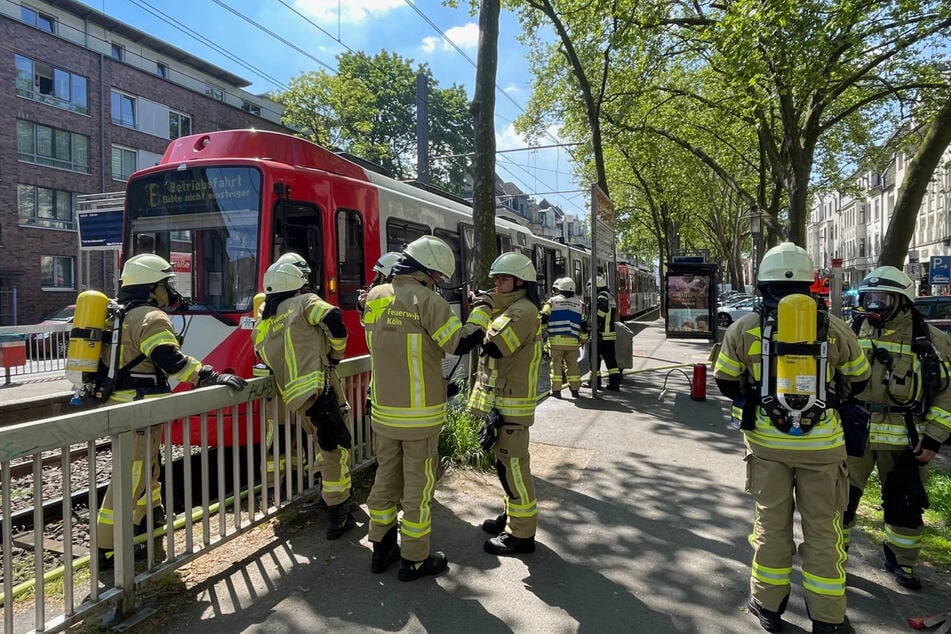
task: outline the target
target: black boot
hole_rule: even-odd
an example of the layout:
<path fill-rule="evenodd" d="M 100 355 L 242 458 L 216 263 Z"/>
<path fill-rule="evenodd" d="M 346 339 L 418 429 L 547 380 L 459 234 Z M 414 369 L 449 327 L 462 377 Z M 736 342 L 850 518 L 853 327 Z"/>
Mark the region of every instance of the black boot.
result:
<path fill-rule="evenodd" d="M 761 606 L 752 596 L 748 598 L 747 606 L 751 614 L 756 616 L 762 628 L 769 632 L 775 632 L 780 630 L 782 626 L 781 612 L 784 611 L 788 597 L 784 598 L 779 611 L 773 611 Z"/>
<path fill-rule="evenodd" d="M 606 389 L 610 391 L 620 392 L 620 375 L 611 375 Z"/>
<path fill-rule="evenodd" d="M 883 560 L 886 571 L 890 573 L 898 584 L 903 587 L 912 590 L 920 590 L 922 586 L 920 579 L 912 566 L 903 566 L 898 563 L 895 555 L 886 543 L 883 547 Z"/>
<path fill-rule="evenodd" d="M 419 562 L 410 561 L 404 558 L 401 561 L 398 577 L 400 581 L 412 581 L 424 576 L 432 575 L 436 575 L 446 570 L 448 566 L 448 561 L 444 553 L 437 551 L 424 560 Z"/>
<path fill-rule="evenodd" d="M 329 522 L 326 534 L 327 540 L 336 540 L 348 531 L 356 526 L 352 513 L 351 501 L 349 499 L 342 503 L 334 506 L 328 506 L 328 518 Z"/>
<path fill-rule="evenodd" d="M 394 562 L 400 557 L 400 550 L 397 540 L 397 526 L 393 526 L 387 532 L 380 542 L 373 542 L 373 554 L 371 562 L 371 571 L 375 574 L 381 574 Z"/>
<path fill-rule="evenodd" d="M 483 522 L 481 526 L 482 530 L 489 534 L 497 536 L 504 531 L 507 523 L 507 513 L 503 513 L 492 519 L 488 519 Z"/>
<path fill-rule="evenodd" d="M 525 538 L 519 538 L 504 532 L 497 536 L 484 542 L 484 551 L 491 554 L 502 556 L 507 556 L 521 554 L 529 554 L 535 552 L 535 543 L 534 536 Z"/>
<path fill-rule="evenodd" d="M 841 623 L 835 624 L 813 620 L 812 623 L 813 625 L 812 630 L 813 634 L 854 634 L 855 630 L 853 629 L 847 618 Z"/>

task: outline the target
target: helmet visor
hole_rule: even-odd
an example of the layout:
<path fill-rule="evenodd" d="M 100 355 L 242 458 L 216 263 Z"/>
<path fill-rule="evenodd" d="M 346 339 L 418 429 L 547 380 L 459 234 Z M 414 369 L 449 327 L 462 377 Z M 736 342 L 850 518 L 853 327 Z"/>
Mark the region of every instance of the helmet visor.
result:
<path fill-rule="evenodd" d="M 876 291 L 862 293 L 861 302 L 862 307 L 869 312 L 875 313 L 883 317 L 890 315 L 897 304 L 897 296 L 892 293 Z"/>

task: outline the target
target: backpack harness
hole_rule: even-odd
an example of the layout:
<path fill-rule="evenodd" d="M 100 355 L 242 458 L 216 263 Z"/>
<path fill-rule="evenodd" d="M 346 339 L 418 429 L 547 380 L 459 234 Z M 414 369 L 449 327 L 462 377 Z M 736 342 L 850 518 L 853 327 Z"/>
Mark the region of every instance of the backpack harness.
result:
<path fill-rule="evenodd" d="M 757 309 L 761 316 L 761 379 L 759 393 L 759 403 L 769 417 L 772 425 L 782 432 L 797 436 L 808 433 L 820 420 L 826 409 L 835 405 L 828 390 L 826 375 L 828 359 L 827 343 L 829 324 L 828 314 L 822 310 L 817 310 L 817 343 L 793 343 L 773 341 L 777 326 L 776 311 L 772 310 L 764 314 L 761 309 Z M 791 403 L 777 396 L 776 380 L 772 370 L 772 359 L 786 355 L 811 356 L 817 359 L 816 395 L 808 397 L 798 409 L 793 407 L 799 403 Z M 793 399 L 800 400 L 802 396 L 792 396 Z"/>

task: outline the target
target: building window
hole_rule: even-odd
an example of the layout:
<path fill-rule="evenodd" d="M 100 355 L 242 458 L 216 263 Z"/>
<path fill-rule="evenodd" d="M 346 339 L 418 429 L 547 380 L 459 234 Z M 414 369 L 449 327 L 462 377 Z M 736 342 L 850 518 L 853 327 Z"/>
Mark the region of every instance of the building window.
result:
<path fill-rule="evenodd" d="M 21 96 L 73 111 L 88 114 L 87 78 L 52 66 L 20 55 L 15 55 L 15 64 L 17 73 L 16 84 L 16 95 Z"/>
<path fill-rule="evenodd" d="M 17 120 L 18 159 L 22 161 L 52 166 L 73 171 L 88 172 L 88 137 L 80 134 L 36 124 L 27 121 Z"/>
<path fill-rule="evenodd" d="M 158 62 L 156 64 L 156 74 L 160 77 L 168 79 L 168 67 L 164 63 Z"/>
<path fill-rule="evenodd" d="M 242 110 L 243 110 L 253 115 L 260 116 L 261 114 L 261 110 L 260 106 L 251 102 L 247 100 L 242 100 Z"/>
<path fill-rule="evenodd" d="M 75 288 L 74 277 L 74 261 L 72 257 L 58 256 L 41 256 L 41 286 L 44 288 L 71 289 Z"/>
<path fill-rule="evenodd" d="M 126 94 L 112 91 L 111 96 L 111 110 L 112 122 L 116 124 L 132 128 L 136 128 L 136 119 L 135 115 L 136 103 L 135 98 Z"/>
<path fill-rule="evenodd" d="M 113 145 L 111 153 L 112 177 L 115 180 L 128 180 L 132 173 L 136 172 L 137 158 L 137 154 L 135 150 L 114 146 Z"/>
<path fill-rule="evenodd" d="M 111 46 L 111 57 L 116 60 L 121 61 L 125 60 L 125 47 L 120 44 L 112 43 Z"/>
<path fill-rule="evenodd" d="M 180 137 L 191 135 L 192 131 L 191 122 L 191 117 L 181 113 L 169 111 L 169 139 L 176 139 Z"/>
<path fill-rule="evenodd" d="M 21 20 L 30 25 L 50 33 L 55 33 L 55 19 L 52 17 L 25 6 L 21 6 L 20 11 L 20 16 Z"/>
<path fill-rule="evenodd" d="M 18 223 L 23 226 L 41 227 L 71 230 L 75 230 L 75 212 L 76 194 L 66 191 L 51 189 L 30 185 L 18 184 Z"/>
<path fill-rule="evenodd" d="M 206 89 L 205 94 L 210 97 L 218 101 L 223 101 L 224 97 L 224 93 L 223 90 L 217 87 L 210 84 L 206 84 Z"/>

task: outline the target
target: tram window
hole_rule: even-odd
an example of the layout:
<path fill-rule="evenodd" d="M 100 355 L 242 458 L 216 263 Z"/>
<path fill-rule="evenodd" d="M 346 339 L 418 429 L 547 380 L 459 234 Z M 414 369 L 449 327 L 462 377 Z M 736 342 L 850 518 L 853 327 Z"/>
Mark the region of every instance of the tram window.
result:
<path fill-rule="evenodd" d="M 512 245 L 511 236 L 502 234 L 497 234 L 497 240 L 500 254 L 512 251 Z"/>
<path fill-rule="evenodd" d="M 365 281 L 363 222 L 358 212 L 346 210 L 338 210 L 336 221 L 338 288 L 340 307 L 344 309 L 358 309 L 357 298 L 360 289 L 364 287 Z"/>
<path fill-rule="evenodd" d="M 402 251 L 405 246 L 414 240 L 424 235 L 429 235 L 431 232 L 428 226 L 400 219 L 394 219 L 392 218 L 387 221 L 386 230 L 386 251 Z"/>
<path fill-rule="evenodd" d="M 435 229 L 435 236 L 443 240 L 449 245 L 453 252 L 455 260 L 455 270 L 450 280 L 447 288 L 441 290 L 443 297 L 448 301 L 452 303 L 461 302 L 462 298 L 462 288 L 464 281 L 463 276 L 465 272 L 463 265 L 461 251 L 461 244 L 459 234 L 440 229 Z"/>
<path fill-rule="evenodd" d="M 306 259 L 312 271 L 309 282 L 312 288 L 318 293 L 323 293 L 324 267 L 324 253 L 319 210 L 313 206 L 297 203 L 282 203 L 275 209 L 272 251 L 272 261 L 282 254 L 289 252 L 297 253 Z"/>

